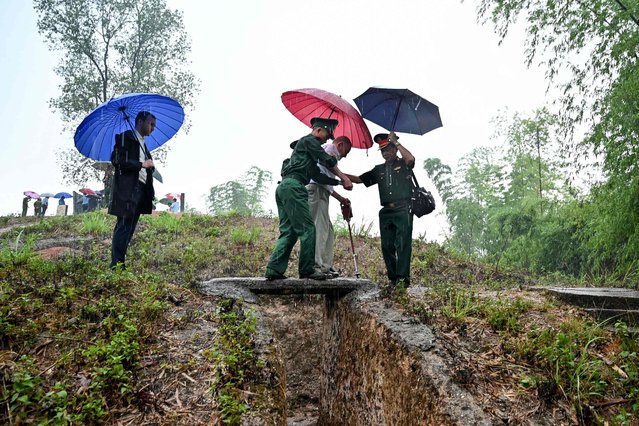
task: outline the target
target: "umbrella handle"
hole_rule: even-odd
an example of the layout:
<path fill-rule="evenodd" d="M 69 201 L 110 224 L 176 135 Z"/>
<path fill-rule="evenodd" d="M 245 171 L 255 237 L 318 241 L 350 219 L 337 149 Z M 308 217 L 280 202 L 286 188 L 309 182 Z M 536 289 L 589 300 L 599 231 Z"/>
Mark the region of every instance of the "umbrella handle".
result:
<path fill-rule="evenodd" d="M 400 108 L 398 107 L 395 112 L 391 126 L 392 127 L 388 130 L 391 132 L 394 132 L 394 127 L 395 129 L 396 122 L 399 112 Z M 401 101 L 400 104 L 401 106 Z"/>
<path fill-rule="evenodd" d="M 356 278 L 359 278 L 360 276 L 358 269 L 357 256 L 355 250 L 352 234 L 350 223 L 350 221 L 347 221 L 352 251 Z"/>

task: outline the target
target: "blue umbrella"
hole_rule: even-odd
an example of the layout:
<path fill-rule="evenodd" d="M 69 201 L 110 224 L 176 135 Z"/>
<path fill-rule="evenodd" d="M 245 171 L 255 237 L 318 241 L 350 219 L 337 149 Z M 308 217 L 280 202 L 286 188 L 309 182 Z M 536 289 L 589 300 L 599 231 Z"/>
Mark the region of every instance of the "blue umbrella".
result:
<path fill-rule="evenodd" d="M 379 125 L 386 130 L 421 135 L 442 126 L 438 107 L 425 99 L 407 89 L 397 89 L 372 87 L 353 100 L 363 117 Z"/>
<path fill-rule="evenodd" d="M 57 198 L 63 198 L 61 197 L 68 198 L 72 198 L 72 195 L 66 192 L 59 192 L 52 197 Z"/>
<path fill-rule="evenodd" d="M 109 161 L 115 140 L 115 135 L 134 128 L 136 115 L 141 111 L 150 111 L 156 118 L 156 128 L 150 136 L 145 137 L 145 142 L 148 148 L 152 151 L 165 143 L 177 133 L 184 120 L 184 110 L 178 102 L 171 98 L 156 94 L 134 93 L 120 96 L 112 99 L 93 110 L 80 124 L 76 130 L 74 137 L 75 146 L 81 154 L 98 161 Z"/>

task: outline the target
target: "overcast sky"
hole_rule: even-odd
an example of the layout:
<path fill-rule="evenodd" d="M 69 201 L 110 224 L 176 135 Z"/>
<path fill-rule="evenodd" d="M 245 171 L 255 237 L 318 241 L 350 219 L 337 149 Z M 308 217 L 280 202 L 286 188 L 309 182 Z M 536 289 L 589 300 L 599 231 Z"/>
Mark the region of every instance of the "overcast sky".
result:
<path fill-rule="evenodd" d="M 274 192 L 282 160 L 290 155 L 289 143 L 310 131 L 289 113 L 279 99 L 284 91 L 302 88 L 318 88 L 333 92 L 350 101 L 371 86 L 408 88 L 439 106 L 444 126 L 422 136 L 400 134 L 401 142 L 417 157 L 416 175 L 421 185 L 435 191 L 422 166 L 424 159 L 435 156 L 452 166 L 473 148 L 488 144 L 493 131 L 490 121 L 502 109 L 527 113 L 548 103 L 543 71 L 524 67 L 523 34 L 515 32 L 500 46 L 490 27 L 476 24 L 475 1 L 437 0 L 331 0 L 309 2 L 301 0 L 235 1 L 168 0 L 169 6 L 183 11 L 185 25 L 192 42 L 192 70 L 201 81 L 201 90 L 190 118 L 192 126 L 188 134 L 181 132 L 169 142 L 168 164 L 161 169 L 165 184 L 156 184 L 156 193 L 185 192 L 187 205 L 205 212 L 205 197 L 210 187 L 239 177 L 253 165 L 272 172 L 275 178 L 265 205 L 275 211 Z M 20 0 L 0 1 L 0 41 L 3 65 L 0 69 L 0 123 L 4 133 L 2 140 L 2 174 L 0 215 L 20 213 L 23 191 L 50 192 L 78 190 L 62 185 L 62 177 L 54 155 L 57 150 L 73 146 L 72 132 L 63 133 L 59 115 L 48 108 L 48 100 L 59 94 L 55 53 L 48 51 L 36 27 L 36 18 L 31 2 Z M 358 185 L 347 195 L 352 201 L 356 224 L 376 222 L 379 205 L 377 189 Z M 355 150 L 338 165 L 346 173 L 361 174 L 383 161 L 377 149 Z M 414 237 L 425 234 L 428 240 L 441 239 L 446 220 L 437 213 L 415 220 Z M 373 135 L 385 130 L 367 121 Z M 330 216 L 338 215 L 339 205 L 333 203 Z"/>

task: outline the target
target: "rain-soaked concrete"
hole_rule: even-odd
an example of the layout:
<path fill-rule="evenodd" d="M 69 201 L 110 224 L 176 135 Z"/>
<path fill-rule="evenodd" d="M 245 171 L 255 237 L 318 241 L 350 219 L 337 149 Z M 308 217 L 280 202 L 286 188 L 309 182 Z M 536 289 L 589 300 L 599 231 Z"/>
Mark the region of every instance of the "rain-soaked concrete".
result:
<path fill-rule="evenodd" d="M 598 319 L 613 322 L 617 320 L 622 320 L 629 324 L 635 325 L 639 325 L 639 291 L 630 289 L 618 288 L 574 288 L 552 287 L 539 288 L 547 291 L 564 301 L 583 308 Z"/>
<path fill-rule="evenodd" d="M 368 280 L 348 278 L 340 278 L 325 280 L 320 280 L 289 278 L 278 280 L 269 281 L 264 278 L 246 277 L 237 278 L 228 277 L 224 278 L 217 278 L 203 283 L 209 289 L 204 291 L 214 291 L 217 286 L 239 286 L 255 294 L 285 295 L 302 294 L 324 294 L 342 296 L 360 288 L 373 286 L 372 282 Z"/>
<path fill-rule="evenodd" d="M 356 425 L 387 424 L 452 425 L 488 425 L 493 423 L 469 392 L 455 383 L 446 362 L 446 352 L 429 327 L 407 316 L 379 297 L 379 288 L 370 281 L 345 278 L 322 281 L 291 279 L 267 281 L 263 278 L 218 278 L 200 284 L 200 290 L 207 295 L 242 298 L 258 311 L 258 325 L 271 343 L 285 352 L 285 378 L 295 382 L 292 390 L 287 382 L 287 401 L 296 391 L 307 392 L 314 389 L 315 395 L 304 395 L 307 401 L 316 400 L 316 407 L 308 419 L 288 417 L 288 424 L 321 425 L 345 424 Z M 284 303 L 284 308 L 273 307 L 271 303 Z M 299 404 L 299 399 L 292 404 L 289 400 L 288 406 Z M 299 296 L 318 294 L 325 296 Z M 315 307 L 309 307 L 309 299 Z M 314 386 L 302 386 L 305 382 Z"/>

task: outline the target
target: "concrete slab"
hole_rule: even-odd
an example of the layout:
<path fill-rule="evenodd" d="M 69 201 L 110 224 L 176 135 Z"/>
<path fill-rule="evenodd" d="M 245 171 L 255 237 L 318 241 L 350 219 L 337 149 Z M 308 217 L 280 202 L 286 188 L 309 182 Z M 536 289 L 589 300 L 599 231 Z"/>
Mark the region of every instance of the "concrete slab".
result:
<path fill-rule="evenodd" d="M 374 285 L 370 280 L 350 278 L 338 278 L 320 281 L 316 280 L 291 278 L 280 280 L 269 281 L 264 278 L 250 277 L 226 277 L 222 278 L 216 278 L 203 283 L 201 290 L 204 294 L 217 295 L 221 295 L 220 290 L 226 289 L 230 290 L 230 287 L 240 287 L 254 294 L 286 295 L 301 294 L 327 294 L 341 296 L 366 287 L 370 287 Z"/>
<path fill-rule="evenodd" d="M 601 309 L 639 310 L 639 291 L 630 289 L 618 288 L 575 288 L 549 287 L 545 289 L 563 300 L 569 303 L 586 308 Z"/>

